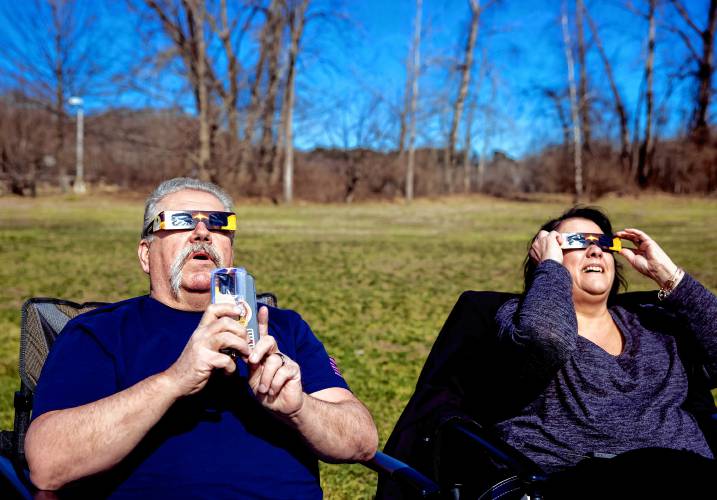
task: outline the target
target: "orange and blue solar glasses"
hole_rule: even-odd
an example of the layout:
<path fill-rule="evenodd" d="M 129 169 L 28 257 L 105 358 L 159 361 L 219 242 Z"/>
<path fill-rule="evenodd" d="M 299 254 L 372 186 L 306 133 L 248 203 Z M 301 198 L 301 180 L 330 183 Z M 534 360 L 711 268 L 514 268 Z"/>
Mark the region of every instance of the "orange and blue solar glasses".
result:
<path fill-rule="evenodd" d="M 161 230 L 190 230 L 195 228 L 199 222 L 204 223 L 208 230 L 232 231 L 236 231 L 236 214 L 233 212 L 213 211 L 191 210 L 166 210 L 159 213 L 145 229 L 145 234 L 149 234 Z"/>
<path fill-rule="evenodd" d="M 572 233 L 561 233 L 563 240 L 562 249 L 578 249 L 587 248 L 591 245 L 596 245 L 604 251 L 615 252 L 619 252 L 622 248 L 621 240 L 613 235 L 598 233 L 589 233 L 576 232 Z"/>

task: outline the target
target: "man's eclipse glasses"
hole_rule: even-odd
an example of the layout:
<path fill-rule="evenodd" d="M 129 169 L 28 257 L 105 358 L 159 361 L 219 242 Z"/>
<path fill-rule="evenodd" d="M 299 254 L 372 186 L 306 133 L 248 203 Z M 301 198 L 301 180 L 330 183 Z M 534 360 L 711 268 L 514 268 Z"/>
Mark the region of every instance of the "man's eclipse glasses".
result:
<path fill-rule="evenodd" d="M 190 210 L 166 210 L 159 213 L 145 229 L 144 234 L 147 235 L 160 230 L 187 230 L 194 229 L 200 221 L 204 223 L 208 230 L 236 231 L 236 215 L 234 212 L 212 211 Z"/>
<path fill-rule="evenodd" d="M 587 248 L 591 245 L 596 245 L 604 251 L 615 252 L 619 252 L 622 248 L 621 239 L 611 235 L 596 233 L 588 233 L 577 232 L 573 233 L 561 233 L 563 238 L 562 249 L 580 249 Z"/>

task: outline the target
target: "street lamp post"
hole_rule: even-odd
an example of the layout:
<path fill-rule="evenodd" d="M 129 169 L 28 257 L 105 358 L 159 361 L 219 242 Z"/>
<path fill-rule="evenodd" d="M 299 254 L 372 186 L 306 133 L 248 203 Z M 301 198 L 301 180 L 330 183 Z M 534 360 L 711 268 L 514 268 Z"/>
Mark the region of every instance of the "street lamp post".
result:
<path fill-rule="evenodd" d="M 77 107 L 76 146 L 76 173 L 74 185 L 74 192 L 78 194 L 84 194 L 86 191 L 86 186 L 84 182 L 83 153 L 84 125 L 83 100 L 81 97 L 73 96 L 68 99 L 69 105 Z"/>

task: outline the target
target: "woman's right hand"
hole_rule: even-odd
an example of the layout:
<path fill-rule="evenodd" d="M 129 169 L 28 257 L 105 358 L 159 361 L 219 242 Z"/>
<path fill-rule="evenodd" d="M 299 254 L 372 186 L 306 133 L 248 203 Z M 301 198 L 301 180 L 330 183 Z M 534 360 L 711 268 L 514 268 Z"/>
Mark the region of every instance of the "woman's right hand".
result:
<path fill-rule="evenodd" d="M 530 258 L 539 264 L 547 259 L 553 259 L 562 265 L 563 259 L 563 253 L 561 247 L 562 241 L 562 237 L 560 233 L 556 231 L 549 232 L 542 229 L 533 241 L 529 253 Z"/>
<path fill-rule="evenodd" d="M 623 248 L 620 252 L 628 261 L 634 269 L 649 278 L 654 280 L 660 288 L 666 287 L 671 280 L 676 280 L 671 284 L 671 288 L 675 287 L 682 277 L 680 270 L 658 243 L 645 232 L 635 228 L 627 228 L 614 234 L 619 238 L 628 240 L 635 244 L 634 248 Z"/>

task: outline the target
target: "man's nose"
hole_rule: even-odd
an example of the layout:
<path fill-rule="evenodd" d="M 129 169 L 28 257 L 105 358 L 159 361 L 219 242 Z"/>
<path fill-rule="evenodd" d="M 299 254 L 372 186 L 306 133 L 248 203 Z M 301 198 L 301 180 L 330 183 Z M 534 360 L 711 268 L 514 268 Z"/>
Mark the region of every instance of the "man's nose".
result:
<path fill-rule="evenodd" d="M 205 223 L 201 221 L 198 221 L 195 227 L 192 231 L 191 236 L 192 241 L 207 241 L 211 240 L 211 233 L 208 229 Z"/>

